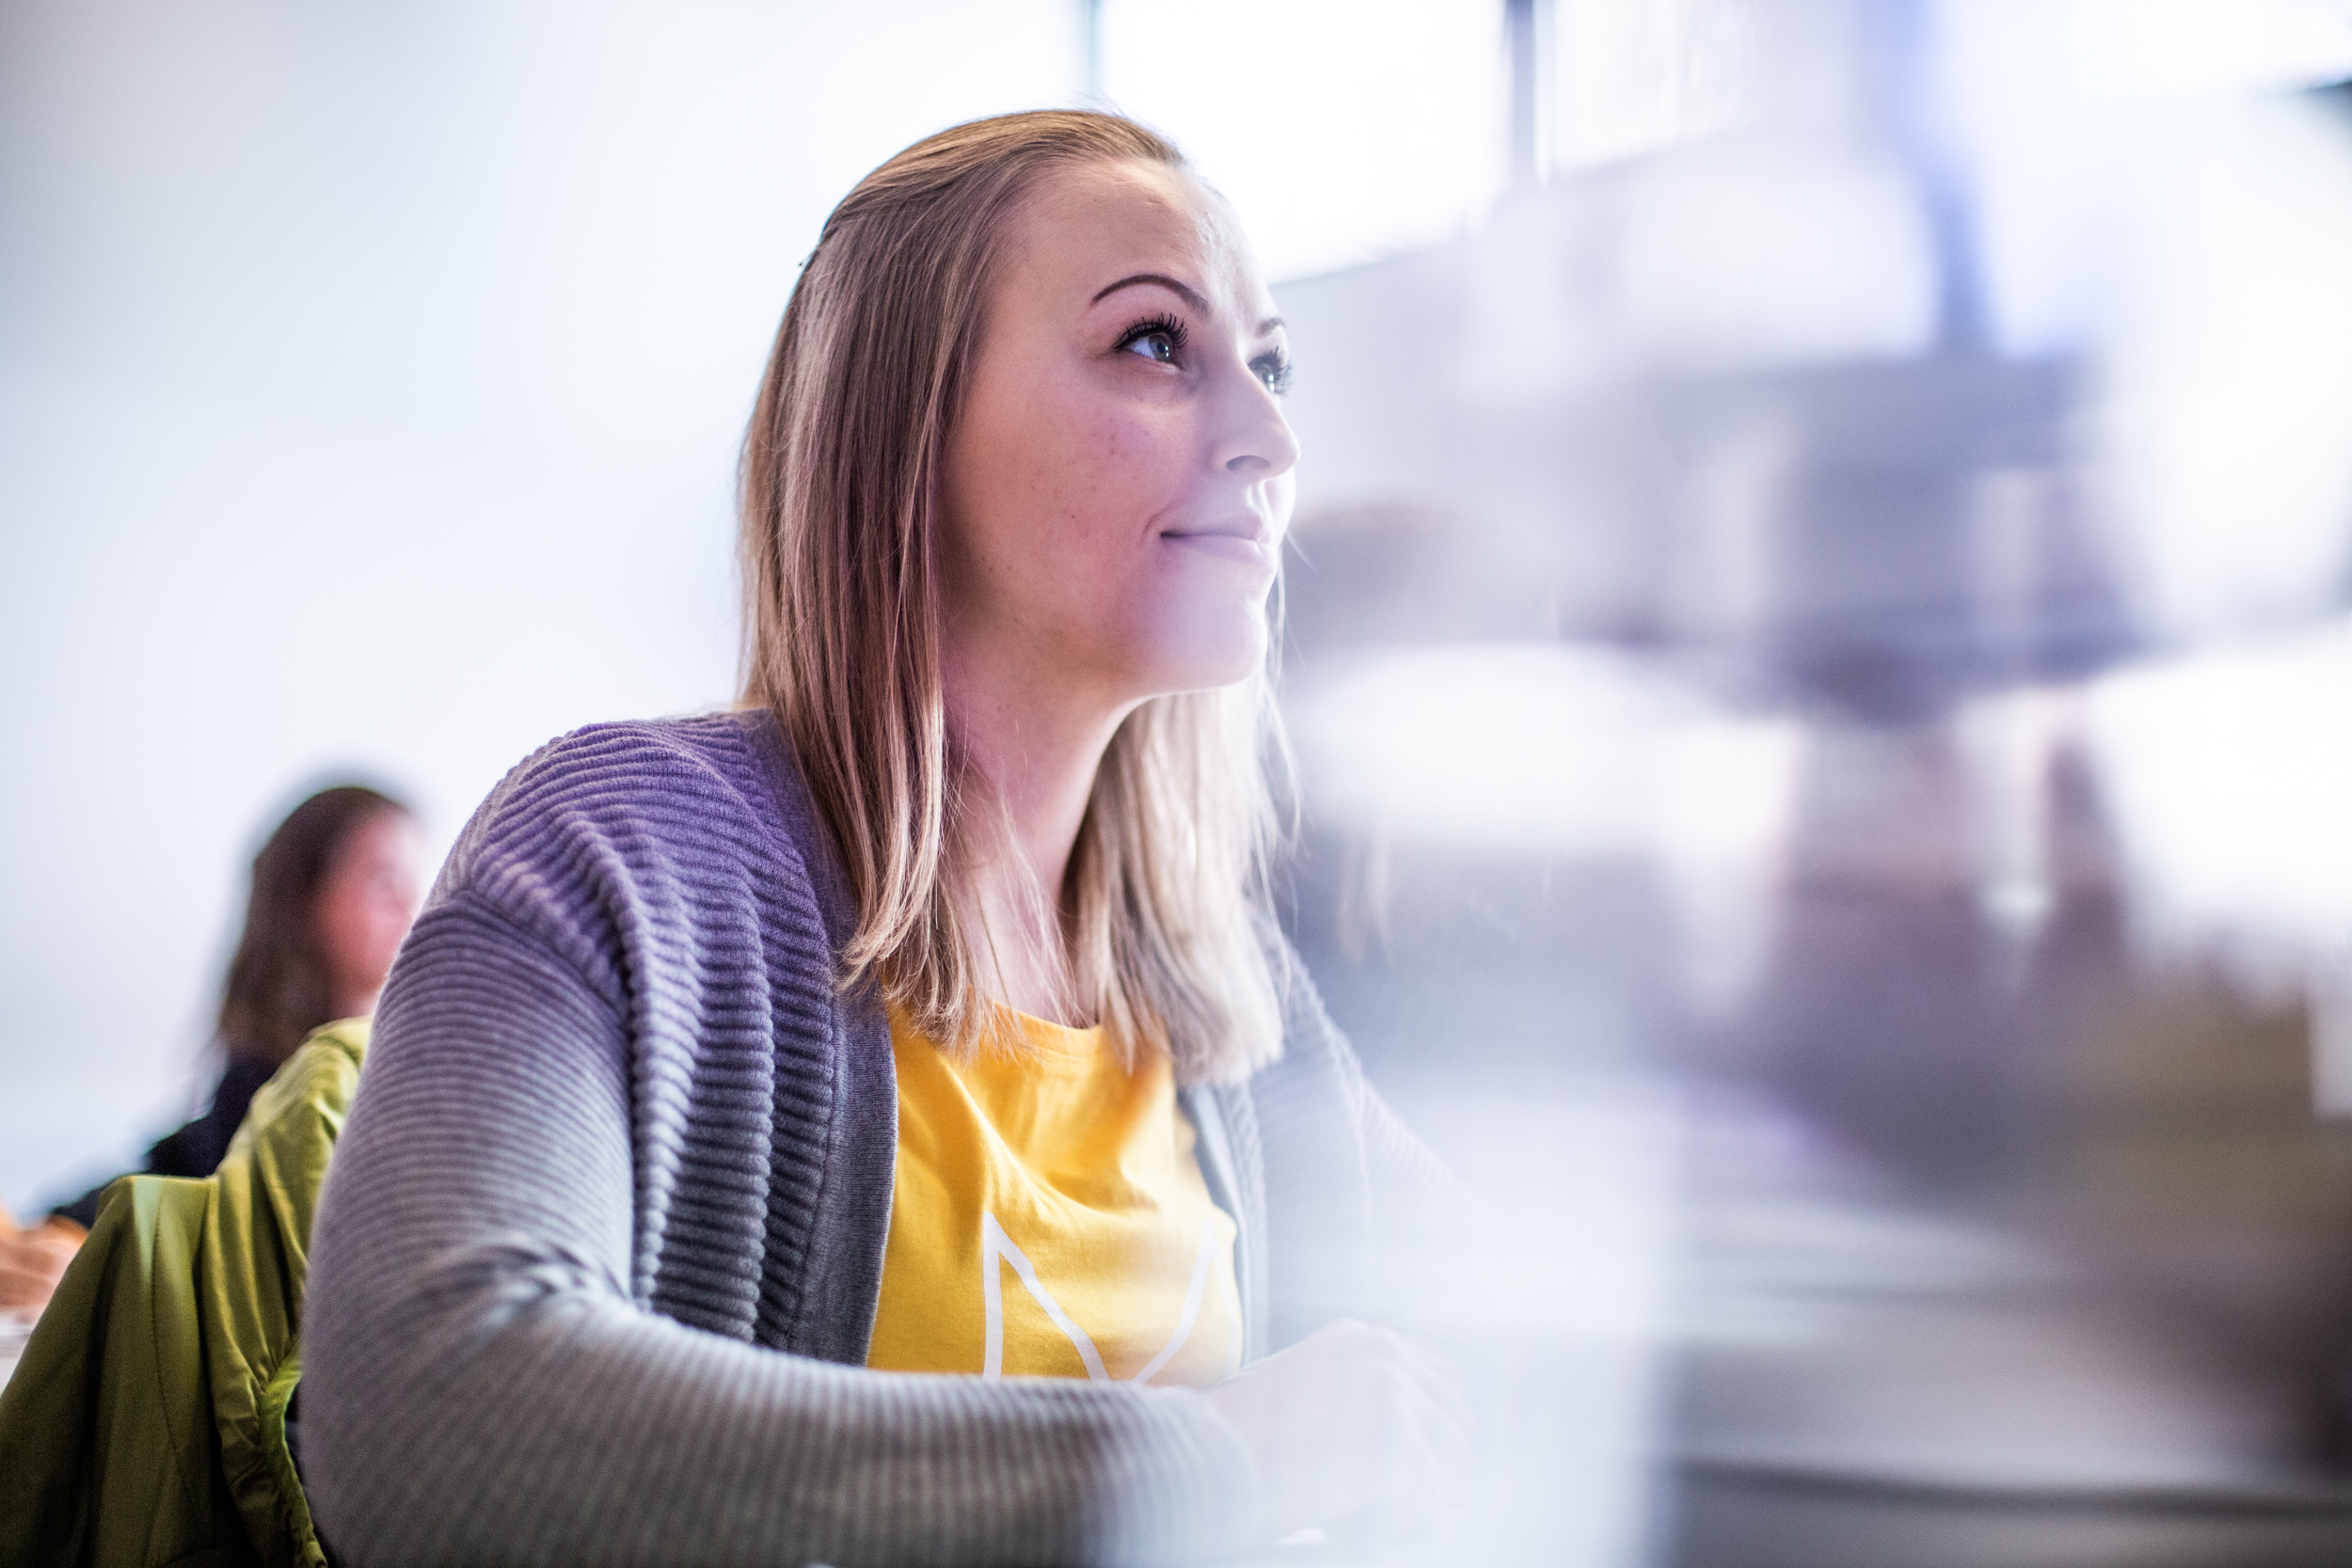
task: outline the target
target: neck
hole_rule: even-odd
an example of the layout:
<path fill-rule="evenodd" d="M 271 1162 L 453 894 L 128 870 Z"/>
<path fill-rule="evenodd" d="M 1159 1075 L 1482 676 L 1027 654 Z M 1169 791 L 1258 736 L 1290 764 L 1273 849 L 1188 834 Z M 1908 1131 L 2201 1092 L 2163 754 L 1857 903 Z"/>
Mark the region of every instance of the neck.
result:
<path fill-rule="evenodd" d="M 978 937 L 986 983 L 1003 1002 L 1020 1011 L 1063 1023 L 1084 1025 L 1095 1021 L 1069 1015 L 1089 1005 L 1073 994 L 1061 892 L 1100 762 L 1120 723 L 1134 705 L 1074 692 L 1036 672 L 1008 670 L 968 654 L 949 659 L 945 674 L 948 719 L 972 775 L 970 868 L 961 902 Z"/>
<path fill-rule="evenodd" d="M 346 990 L 337 992 L 335 1019 L 366 1017 L 373 1012 L 380 992 L 375 989 L 362 991 Z"/>

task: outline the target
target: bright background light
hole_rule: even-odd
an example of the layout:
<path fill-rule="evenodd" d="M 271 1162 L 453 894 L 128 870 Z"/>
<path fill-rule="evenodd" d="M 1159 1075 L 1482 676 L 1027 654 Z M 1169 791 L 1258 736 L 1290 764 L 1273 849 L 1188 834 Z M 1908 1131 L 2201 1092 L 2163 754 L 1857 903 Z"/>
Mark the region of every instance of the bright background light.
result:
<path fill-rule="evenodd" d="M 1369 0 L 1347 6 L 1322 0 L 1105 0 L 1103 16 L 1104 95 L 1111 104 L 1171 134 L 1210 181 L 1232 200 L 1248 225 L 1268 275 L 1277 279 L 1339 268 L 1455 235 L 1482 218 L 1505 182 L 1505 85 L 1500 0 Z"/>
<path fill-rule="evenodd" d="M 2089 715 L 2139 892 L 2138 908 L 2158 947 L 2222 946 L 2257 970 L 2321 958 L 2352 959 L 2352 623 L 2340 622 L 2297 635 L 2121 673 L 2091 687 Z"/>

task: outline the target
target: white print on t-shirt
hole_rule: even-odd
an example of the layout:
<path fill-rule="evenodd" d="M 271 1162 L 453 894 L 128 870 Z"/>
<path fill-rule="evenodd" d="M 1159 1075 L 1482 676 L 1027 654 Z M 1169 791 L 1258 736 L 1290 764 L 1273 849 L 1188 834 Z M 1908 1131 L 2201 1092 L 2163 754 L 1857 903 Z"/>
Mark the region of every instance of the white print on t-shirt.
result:
<path fill-rule="evenodd" d="M 1051 1322 L 1068 1338 L 1081 1358 L 1091 1382 L 1111 1382 L 1090 1336 L 1065 1313 L 1038 1277 L 1033 1265 L 989 1212 L 980 1215 L 982 1284 L 986 1336 L 982 1377 L 1003 1377 L 1004 1317 L 1001 1286 L 1001 1265 L 1008 1262 Z M 1180 1317 L 1170 1340 L 1130 1381 L 1142 1385 L 1164 1369 L 1184 1346 L 1196 1323 L 1216 1254 L 1214 1218 L 1204 1216 L 1200 1251 L 1189 1280 Z"/>

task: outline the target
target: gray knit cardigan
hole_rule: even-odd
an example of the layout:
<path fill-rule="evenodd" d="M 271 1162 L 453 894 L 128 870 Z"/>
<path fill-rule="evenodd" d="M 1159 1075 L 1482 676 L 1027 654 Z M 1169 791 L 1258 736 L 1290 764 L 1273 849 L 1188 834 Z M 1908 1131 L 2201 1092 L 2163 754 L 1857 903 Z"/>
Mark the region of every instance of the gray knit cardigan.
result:
<path fill-rule="evenodd" d="M 1239 1546 L 1254 1508 L 1251 1461 L 1200 1393 L 1067 1381 L 882 1373 L 862 1368 L 880 1287 L 896 1151 L 896 1084 L 885 1022 L 871 992 L 841 993 L 833 978 L 854 913 L 840 869 L 773 719 L 758 713 L 590 728 L 554 742 L 519 766 L 481 807 L 453 852 L 385 990 L 366 1072 L 317 1212 L 305 1324 L 302 1465 L 321 1532 L 343 1563 L 1054 1563 L 1198 1560 Z M 1263 1354 L 1338 1311 L 1370 1311 L 1378 1238 L 1401 1212 L 1427 1207 L 1446 1178 L 1386 1111 L 1293 964 L 1283 1059 L 1245 1085 L 1184 1090 L 1210 1190 L 1235 1220 L 1247 1354 Z"/>

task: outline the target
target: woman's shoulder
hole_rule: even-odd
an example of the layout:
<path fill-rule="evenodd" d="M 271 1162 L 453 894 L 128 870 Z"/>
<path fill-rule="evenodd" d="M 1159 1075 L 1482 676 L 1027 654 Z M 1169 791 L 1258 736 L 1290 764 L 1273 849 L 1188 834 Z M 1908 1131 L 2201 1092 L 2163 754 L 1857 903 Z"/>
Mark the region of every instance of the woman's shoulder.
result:
<path fill-rule="evenodd" d="M 772 717 L 761 709 L 593 723 L 558 736 L 537 748 L 511 769 L 490 799 L 555 791 L 573 796 L 628 798 L 650 790 L 660 793 L 700 787 L 723 789 L 760 769 L 756 752 L 776 742 Z"/>
<path fill-rule="evenodd" d="M 462 835 L 453 857 L 485 852 L 550 830 L 583 829 L 663 840 L 703 837 L 736 817 L 757 816 L 773 804 L 775 769 L 784 759 L 762 754 L 778 749 L 774 722 L 765 713 L 725 712 L 688 717 L 597 723 L 571 731 L 542 745 L 512 768 L 483 801 Z"/>
<path fill-rule="evenodd" d="M 818 831 L 790 755 L 770 713 L 755 710 L 593 724 L 548 741 L 514 768 L 476 810 L 443 867 L 432 902 L 472 894 L 515 913 L 526 906 L 560 906 L 580 913 L 624 902 L 727 902 L 780 879 L 804 893 L 818 879 L 809 863 L 819 854 Z"/>

